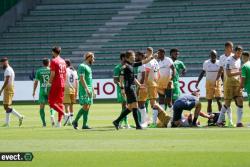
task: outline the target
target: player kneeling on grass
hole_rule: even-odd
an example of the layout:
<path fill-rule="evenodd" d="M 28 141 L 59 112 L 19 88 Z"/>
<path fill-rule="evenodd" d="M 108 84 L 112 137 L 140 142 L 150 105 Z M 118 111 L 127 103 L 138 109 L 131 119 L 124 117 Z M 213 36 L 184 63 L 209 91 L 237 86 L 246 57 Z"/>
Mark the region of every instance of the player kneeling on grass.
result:
<path fill-rule="evenodd" d="M 138 119 L 138 106 L 136 88 L 136 83 L 140 89 L 141 88 L 143 87 L 135 77 L 134 72 L 134 67 L 137 67 L 147 63 L 153 59 L 154 58 L 153 56 L 147 57 L 147 59 L 139 62 L 135 62 L 135 55 L 134 51 L 130 50 L 126 52 L 125 60 L 126 58 L 126 63 L 123 67 L 121 74 L 121 78 L 120 82 L 123 96 L 126 97 L 127 101 L 127 106 L 128 106 L 125 111 L 121 113 L 119 117 L 114 121 L 113 122 L 114 125 L 117 130 L 119 129 L 119 122 L 126 117 L 132 110 L 133 114 L 133 117 L 136 125 L 136 129 L 142 129 Z"/>
<path fill-rule="evenodd" d="M 17 112 L 14 108 L 11 107 L 14 94 L 14 81 L 15 75 L 14 71 L 11 66 L 10 66 L 7 58 L 2 58 L 1 60 L 1 64 L 4 71 L 4 83 L 0 91 L 0 95 L 2 95 L 2 92 L 4 92 L 3 99 L 3 105 L 6 112 L 6 121 L 4 125 L 2 126 L 9 127 L 10 119 L 10 115 L 11 113 L 16 116 L 18 117 L 19 121 L 19 126 L 21 126 L 23 121 L 23 116 Z"/>
<path fill-rule="evenodd" d="M 200 95 L 199 92 L 194 92 L 190 95 L 183 95 L 178 98 L 175 102 L 173 106 L 173 118 L 172 127 L 188 127 L 192 126 L 193 127 L 197 127 L 197 120 L 201 110 L 201 104 L 199 100 Z M 190 116 L 186 118 L 183 118 L 182 116 L 183 110 L 186 110 L 191 111 L 194 107 L 195 109 L 194 114 L 194 118 L 193 118 Z"/>
<path fill-rule="evenodd" d="M 94 53 L 90 52 L 87 52 L 84 56 L 85 63 L 80 64 L 78 68 L 79 88 L 79 102 L 82 107 L 77 114 L 75 119 L 72 123 L 74 129 L 78 129 L 78 123 L 79 119 L 83 116 L 83 124 L 82 129 L 91 129 L 88 125 L 88 116 L 90 107 L 93 103 L 93 98 L 95 95 L 92 82 L 92 70 L 90 66 L 94 63 L 95 59 L 94 57 Z"/>
<path fill-rule="evenodd" d="M 78 78 L 76 70 L 71 66 L 71 61 L 68 59 L 65 60 L 66 64 L 66 80 L 64 94 L 64 103 L 63 101 L 65 108 L 65 120 L 64 127 L 66 124 L 71 125 L 73 120 L 73 104 L 76 103 L 76 99 L 78 86 Z"/>
<path fill-rule="evenodd" d="M 43 127 L 46 127 L 45 114 L 45 105 L 48 101 L 48 95 L 50 87 L 48 87 L 50 75 L 49 60 L 50 59 L 44 58 L 42 62 L 43 62 L 43 67 L 40 68 L 36 71 L 34 84 L 33 89 L 33 99 L 35 96 L 36 89 L 38 85 L 38 82 L 40 82 L 39 98 L 40 110 L 40 117 L 42 121 Z M 52 126 L 56 125 L 55 124 L 54 115 L 54 110 L 52 109 L 50 109 L 51 118 Z"/>

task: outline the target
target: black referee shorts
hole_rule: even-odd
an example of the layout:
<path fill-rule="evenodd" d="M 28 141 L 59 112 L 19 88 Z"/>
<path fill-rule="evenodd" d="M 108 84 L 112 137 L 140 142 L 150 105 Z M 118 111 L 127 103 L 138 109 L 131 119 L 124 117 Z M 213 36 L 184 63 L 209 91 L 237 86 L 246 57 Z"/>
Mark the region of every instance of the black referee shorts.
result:
<path fill-rule="evenodd" d="M 125 92 L 127 99 L 127 104 L 129 104 L 139 101 L 137 100 L 136 85 L 130 85 L 129 87 L 125 87 Z"/>

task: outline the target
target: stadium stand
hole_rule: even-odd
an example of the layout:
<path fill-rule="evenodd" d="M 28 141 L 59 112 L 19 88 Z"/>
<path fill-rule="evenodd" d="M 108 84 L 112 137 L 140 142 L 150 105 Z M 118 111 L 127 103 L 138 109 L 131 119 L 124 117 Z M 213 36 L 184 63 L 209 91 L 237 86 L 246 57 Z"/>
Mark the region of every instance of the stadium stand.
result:
<path fill-rule="evenodd" d="M 177 1 L 171 0 L 85 0 L 41 0 L 41 3 L 38 5 L 20 20 L 16 22 L 15 26 L 11 27 L 0 36 L 0 56 L 7 56 L 11 59 L 11 63 L 16 71 L 17 80 L 27 80 L 30 73 L 39 66 L 42 58 L 51 56 L 50 50 L 53 45 L 61 45 L 63 57 L 71 58 L 75 68 L 82 60 L 82 54 L 86 51 L 94 51 L 96 55 L 96 62 L 93 66 L 94 78 L 111 78 L 113 66 L 119 62 L 119 53 L 127 49 L 144 50 L 147 46 L 151 46 L 156 49 L 161 48 L 165 48 L 168 52 L 171 47 L 178 47 L 181 52 L 181 58 L 187 66 L 188 70 L 187 76 L 197 76 L 197 70 L 200 70 L 204 60 L 208 58 L 209 49 L 216 49 L 222 55 L 225 41 L 231 40 L 236 44 L 241 44 L 248 50 L 250 45 L 249 39 L 250 33 L 249 27 L 250 22 L 250 2 L 247 0 L 209 0 L 192 0 L 188 1 L 184 0 Z"/>

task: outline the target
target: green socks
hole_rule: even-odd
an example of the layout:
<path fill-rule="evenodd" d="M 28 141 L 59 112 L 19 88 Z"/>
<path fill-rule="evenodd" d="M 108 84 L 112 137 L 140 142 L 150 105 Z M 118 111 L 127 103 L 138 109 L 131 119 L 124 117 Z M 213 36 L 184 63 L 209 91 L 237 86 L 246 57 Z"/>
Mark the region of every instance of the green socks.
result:
<path fill-rule="evenodd" d="M 83 110 L 83 127 L 86 127 L 87 125 L 88 119 L 88 115 L 89 111 L 87 111 Z"/>
<path fill-rule="evenodd" d="M 40 115 L 43 125 L 46 125 L 45 117 L 45 113 L 44 109 L 40 109 Z"/>
<path fill-rule="evenodd" d="M 82 108 L 81 108 L 77 114 L 75 119 L 74 122 L 78 122 L 82 115 L 83 115 L 84 111 Z"/>

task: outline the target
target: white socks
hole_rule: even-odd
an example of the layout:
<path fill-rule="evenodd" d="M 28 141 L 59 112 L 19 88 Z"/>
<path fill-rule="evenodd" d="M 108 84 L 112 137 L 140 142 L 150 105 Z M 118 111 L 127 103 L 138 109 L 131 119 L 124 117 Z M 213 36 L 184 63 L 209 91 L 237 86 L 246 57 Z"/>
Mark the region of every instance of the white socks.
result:
<path fill-rule="evenodd" d="M 222 123 L 223 119 L 225 118 L 225 114 L 227 110 L 224 105 L 223 105 L 221 109 L 219 117 L 217 123 Z"/>
<path fill-rule="evenodd" d="M 153 109 L 153 124 L 156 124 L 157 123 L 158 111 L 157 109 Z"/>
<path fill-rule="evenodd" d="M 143 124 L 146 123 L 147 119 L 146 121 L 147 117 L 147 114 L 145 106 L 144 108 L 139 108 L 139 110 L 141 117 L 141 122 L 139 123 Z"/>
<path fill-rule="evenodd" d="M 11 113 L 20 119 L 21 117 L 22 119 L 22 115 L 13 109 L 12 108 L 12 112 Z"/>
<path fill-rule="evenodd" d="M 227 112 L 228 118 L 230 123 L 233 124 L 232 115 L 232 111 L 230 106 L 227 110 Z"/>
<path fill-rule="evenodd" d="M 160 104 L 160 106 L 165 112 L 165 104 Z"/>
<path fill-rule="evenodd" d="M 10 123 L 10 113 L 7 113 L 6 111 L 6 118 L 5 122 L 8 127 Z"/>
<path fill-rule="evenodd" d="M 237 107 L 237 123 L 241 123 L 242 122 L 243 108 Z"/>

